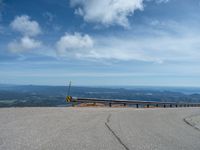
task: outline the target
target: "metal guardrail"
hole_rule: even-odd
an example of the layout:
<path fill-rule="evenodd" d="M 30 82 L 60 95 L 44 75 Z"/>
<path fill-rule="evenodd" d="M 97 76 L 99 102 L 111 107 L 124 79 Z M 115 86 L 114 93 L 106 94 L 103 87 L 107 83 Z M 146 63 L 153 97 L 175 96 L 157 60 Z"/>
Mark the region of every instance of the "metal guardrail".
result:
<path fill-rule="evenodd" d="M 132 100 L 128 100 L 112 99 L 108 99 L 90 98 L 77 98 L 69 96 L 67 96 L 66 99 L 66 101 L 74 104 L 87 103 L 102 103 L 109 106 L 110 107 L 115 104 L 119 104 L 125 106 L 134 106 L 138 108 L 141 107 L 148 107 L 146 108 L 153 107 L 185 107 L 200 107 L 200 103 L 182 103 L 170 102 L 166 102 L 148 101 Z"/>

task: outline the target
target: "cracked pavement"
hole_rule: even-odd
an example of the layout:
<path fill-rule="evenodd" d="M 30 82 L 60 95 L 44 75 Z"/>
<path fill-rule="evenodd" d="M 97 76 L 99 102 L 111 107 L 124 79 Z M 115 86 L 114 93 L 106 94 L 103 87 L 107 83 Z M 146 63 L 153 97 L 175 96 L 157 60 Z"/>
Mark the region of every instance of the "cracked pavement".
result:
<path fill-rule="evenodd" d="M 56 107 L 54 108 L 4 108 L 0 109 L 0 150 L 41 150 L 45 149 L 74 150 L 122 150 L 126 149 L 143 150 L 167 150 L 171 149 L 176 150 L 200 150 L 200 132 L 184 122 L 184 118 L 194 115 L 200 115 L 200 108 L 151 108 L 147 109 L 125 108 L 62 108 Z"/>

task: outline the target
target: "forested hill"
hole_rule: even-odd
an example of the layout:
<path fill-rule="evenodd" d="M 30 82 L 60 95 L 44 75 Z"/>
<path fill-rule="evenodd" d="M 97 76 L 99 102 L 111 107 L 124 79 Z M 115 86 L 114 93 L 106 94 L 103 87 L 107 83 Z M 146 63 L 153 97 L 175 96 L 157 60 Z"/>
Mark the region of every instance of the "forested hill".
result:
<path fill-rule="evenodd" d="M 110 99 L 121 99 L 134 100 L 157 101 L 183 102 L 200 102 L 200 88 L 196 88 L 164 87 L 135 87 L 95 87 L 83 87 L 73 86 L 70 94 L 75 97 L 101 98 Z M 10 85 L 0 84 L 0 107 L 31 106 L 67 106 L 65 101 L 65 97 L 67 92 L 67 86 L 46 86 L 24 85 Z"/>

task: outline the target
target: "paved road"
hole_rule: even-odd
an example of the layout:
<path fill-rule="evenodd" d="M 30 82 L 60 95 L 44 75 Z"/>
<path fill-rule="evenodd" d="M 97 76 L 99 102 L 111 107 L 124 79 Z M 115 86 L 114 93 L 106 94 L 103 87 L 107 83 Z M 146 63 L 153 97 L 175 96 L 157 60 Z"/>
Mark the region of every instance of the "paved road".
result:
<path fill-rule="evenodd" d="M 53 150 L 121 150 L 194 150 L 200 150 L 200 132 L 191 126 L 184 122 L 184 118 L 200 114 L 200 108 L 189 108 L 145 109 L 123 108 L 4 108 L 0 110 L 0 150 L 44 150 L 48 149 Z"/>

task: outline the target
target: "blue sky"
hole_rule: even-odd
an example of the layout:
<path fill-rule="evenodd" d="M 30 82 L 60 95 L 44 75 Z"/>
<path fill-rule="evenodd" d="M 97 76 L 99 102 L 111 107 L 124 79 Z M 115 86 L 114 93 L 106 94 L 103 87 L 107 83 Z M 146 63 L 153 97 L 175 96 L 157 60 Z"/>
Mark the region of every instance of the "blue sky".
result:
<path fill-rule="evenodd" d="M 70 80 L 76 85 L 135 85 L 158 86 L 200 86 L 200 20 L 200 0 L 103 0 L 99 1 L 89 0 L 36 0 L 32 1 L 22 0 L 0 0 L 0 83 L 25 84 L 65 85 Z"/>

